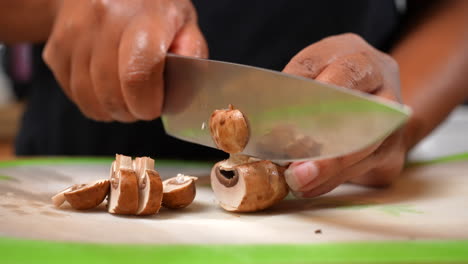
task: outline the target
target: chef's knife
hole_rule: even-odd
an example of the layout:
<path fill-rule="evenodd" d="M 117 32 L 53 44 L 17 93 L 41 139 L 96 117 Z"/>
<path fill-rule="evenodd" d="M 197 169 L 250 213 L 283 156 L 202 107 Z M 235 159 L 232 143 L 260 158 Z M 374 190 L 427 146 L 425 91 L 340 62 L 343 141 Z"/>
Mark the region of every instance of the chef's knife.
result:
<path fill-rule="evenodd" d="M 165 97 L 162 120 L 166 133 L 179 139 L 211 147 L 216 148 L 210 136 L 209 121 L 212 112 L 217 109 L 226 109 L 230 103 L 248 118 L 250 130 L 250 137 L 243 154 L 274 161 L 291 161 L 328 158 L 355 152 L 383 139 L 397 129 L 408 119 L 411 110 L 407 107 L 389 100 L 360 92 L 274 71 L 248 66 L 224 62 L 186 57 L 170 54 L 166 58 L 165 73 Z"/>

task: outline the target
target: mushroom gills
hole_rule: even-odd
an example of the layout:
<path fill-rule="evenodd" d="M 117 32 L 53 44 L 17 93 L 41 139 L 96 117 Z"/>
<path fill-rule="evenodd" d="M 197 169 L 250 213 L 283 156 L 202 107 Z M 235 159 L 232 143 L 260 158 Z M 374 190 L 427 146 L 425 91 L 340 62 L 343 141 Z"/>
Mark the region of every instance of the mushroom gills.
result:
<path fill-rule="evenodd" d="M 220 166 L 220 167 L 217 168 L 216 175 L 220 183 L 229 188 L 237 184 L 239 177 L 235 169 L 229 168 L 224 168 Z"/>

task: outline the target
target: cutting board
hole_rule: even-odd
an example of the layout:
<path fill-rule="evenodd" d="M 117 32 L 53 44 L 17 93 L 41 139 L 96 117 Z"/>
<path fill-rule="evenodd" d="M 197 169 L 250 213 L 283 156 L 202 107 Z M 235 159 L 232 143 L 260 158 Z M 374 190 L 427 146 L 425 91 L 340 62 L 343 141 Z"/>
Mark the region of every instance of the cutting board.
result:
<path fill-rule="evenodd" d="M 41 240 L 93 242 L 99 243 L 198 244 L 294 244 L 360 241 L 393 241 L 447 239 L 468 239 L 468 161 L 461 161 L 412 167 L 405 170 L 402 176 L 392 187 L 385 189 L 373 189 L 352 185 L 344 185 L 325 195 L 317 198 L 300 200 L 289 197 L 272 208 L 261 212 L 246 214 L 229 213 L 219 207 L 209 185 L 209 172 L 212 164 L 168 161 L 156 161 L 156 168 L 164 179 L 180 173 L 201 177 L 197 183 L 197 195 L 194 202 L 189 207 L 179 210 L 162 209 L 158 214 L 148 217 L 120 216 L 108 214 L 104 204 L 90 211 L 76 211 L 67 206 L 56 208 L 51 204 L 50 196 L 70 185 L 108 177 L 110 160 L 87 160 L 79 159 L 51 160 L 45 159 L 32 162 L 6 163 L 0 166 L 0 236 Z"/>

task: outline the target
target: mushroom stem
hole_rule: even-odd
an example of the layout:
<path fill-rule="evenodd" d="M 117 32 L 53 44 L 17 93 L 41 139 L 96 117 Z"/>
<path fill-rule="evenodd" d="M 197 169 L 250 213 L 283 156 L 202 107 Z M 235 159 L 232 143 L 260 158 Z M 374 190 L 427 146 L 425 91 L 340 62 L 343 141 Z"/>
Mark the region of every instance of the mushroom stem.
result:
<path fill-rule="evenodd" d="M 142 157 L 140 158 L 136 158 L 133 163 L 134 170 L 136 171 L 138 177 L 139 189 L 139 203 L 137 213 L 137 215 L 149 215 L 154 214 L 158 212 L 161 206 L 163 193 L 163 188 L 161 179 L 158 172 L 154 170 L 154 160 L 148 157 Z"/>
<path fill-rule="evenodd" d="M 138 191 L 138 177 L 133 169 L 133 165 L 131 157 L 120 155 L 116 155 L 116 159 L 111 166 L 111 189 L 109 197 L 109 201 L 108 212 L 116 214 L 135 214 L 137 211 L 139 202 Z"/>

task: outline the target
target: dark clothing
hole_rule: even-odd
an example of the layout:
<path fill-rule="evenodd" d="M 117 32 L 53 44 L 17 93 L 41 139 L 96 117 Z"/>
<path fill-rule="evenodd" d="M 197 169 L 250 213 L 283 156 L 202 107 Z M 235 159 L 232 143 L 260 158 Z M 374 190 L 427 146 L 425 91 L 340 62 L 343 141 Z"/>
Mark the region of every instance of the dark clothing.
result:
<path fill-rule="evenodd" d="M 400 21 L 400 17 L 394 2 L 389 0 L 318 1 L 304 0 L 275 0 L 267 1 L 219 0 L 213 1 L 193 0 L 198 12 L 200 26 L 207 39 L 212 59 L 228 61 L 262 67 L 280 71 L 296 53 L 307 46 L 327 36 L 348 32 L 353 32 L 360 35 L 376 48 L 386 51 L 391 46 Z M 226 157 L 222 152 L 180 141 L 165 135 L 160 120 L 130 124 L 113 123 L 109 124 L 95 122 L 85 118 L 79 111 L 65 96 L 55 81 L 51 73 L 41 59 L 41 46 L 34 49 L 34 69 L 32 83 L 27 96 L 29 101 L 20 132 L 17 138 L 16 151 L 18 155 L 112 155 L 116 153 L 131 155 L 149 155 L 154 157 L 204 159 Z"/>

